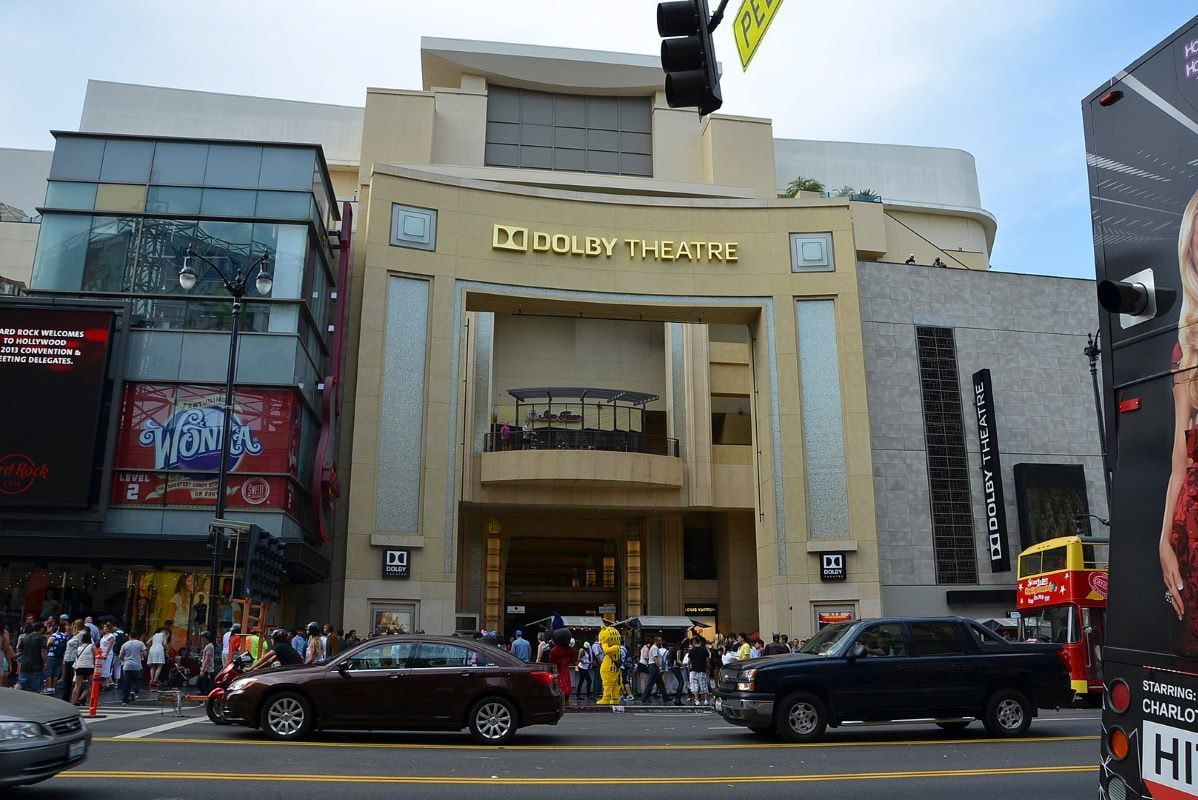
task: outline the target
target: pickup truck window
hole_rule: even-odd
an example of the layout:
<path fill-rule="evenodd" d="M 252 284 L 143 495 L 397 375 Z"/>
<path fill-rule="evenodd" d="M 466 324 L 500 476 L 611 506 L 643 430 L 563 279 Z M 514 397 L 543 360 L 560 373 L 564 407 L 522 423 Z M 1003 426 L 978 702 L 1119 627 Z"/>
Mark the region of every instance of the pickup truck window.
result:
<path fill-rule="evenodd" d="M 964 650 L 960 635 L 959 624 L 952 622 L 927 621 L 923 622 L 912 622 L 910 626 L 912 642 L 917 656 L 929 656 L 962 654 Z"/>
<path fill-rule="evenodd" d="M 865 647 L 867 657 L 904 657 L 908 656 L 907 649 L 901 623 L 880 623 L 863 629 L 857 638 L 856 643 L 861 644 Z"/>
<path fill-rule="evenodd" d="M 817 655 L 827 655 L 835 653 L 840 647 L 855 623 L 847 622 L 842 622 L 829 625 L 821 630 L 813 637 L 805 642 L 797 651 L 802 654 Z"/>
<path fill-rule="evenodd" d="M 1007 650 L 1011 649 L 1010 643 L 1004 639 L 997 633 L 975 622 L 971 622 L 967 624 L 967 629 L 980 649 L 984 651 Z"/>

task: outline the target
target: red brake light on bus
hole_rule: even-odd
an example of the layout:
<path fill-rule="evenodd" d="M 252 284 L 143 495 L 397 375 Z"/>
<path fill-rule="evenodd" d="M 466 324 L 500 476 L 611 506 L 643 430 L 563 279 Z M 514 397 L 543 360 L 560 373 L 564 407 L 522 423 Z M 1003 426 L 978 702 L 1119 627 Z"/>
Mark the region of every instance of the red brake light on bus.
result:
<path fill-rule="evenodd" d="M 1122 714 L 1126 712 L 1130 704 L 1130 690 L 1126 682 L 1120 679 L 1116 679 L 1109 685 L 1107 695 L 1109 708 L 1116 713 Z"/>

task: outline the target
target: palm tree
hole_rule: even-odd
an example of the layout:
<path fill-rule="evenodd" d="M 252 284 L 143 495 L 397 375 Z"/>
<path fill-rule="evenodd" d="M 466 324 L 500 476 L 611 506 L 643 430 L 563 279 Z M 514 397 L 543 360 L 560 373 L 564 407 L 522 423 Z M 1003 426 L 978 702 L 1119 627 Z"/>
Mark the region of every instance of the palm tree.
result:
<path fill-rule="evenodd" d="M 779 197 L 791 198 L 795 197 L 799 191 L 822 192 L 825 188 L 823 183 L 813 178 L 807 178 L 800 176 L 792 180 L 787 186 L 785 192 Z"/>

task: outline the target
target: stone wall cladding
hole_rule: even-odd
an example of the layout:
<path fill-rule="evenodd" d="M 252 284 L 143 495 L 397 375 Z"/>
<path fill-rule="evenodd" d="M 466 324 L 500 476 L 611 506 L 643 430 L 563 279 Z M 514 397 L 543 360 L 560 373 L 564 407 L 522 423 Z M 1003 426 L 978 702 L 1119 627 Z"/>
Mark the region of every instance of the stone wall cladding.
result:
<path fill-rule="evenodd" d="M 1012 568 L 1019 549 L 1018 516 L 1013 470 L 1016 463 L 1077 463 L 1085 467 L 1091 514 L 1108 516 L 1089 365 L 1083 353 L 1087 334 L 1098 327 L 1093 281 L 1005 273 L 958 270 L 861 261 L 858 268 L 877 516 L 881 584 L 927 586 L 936 583 L 915 329 L 916 325 L 948 326 L 954 330 L 966 431 L 980 585 L 1014 585 L 1015 573 L 991 573 L 983 529 L 984 519 L 976 420 L 972 416 L 972 372 L 988 367 L 992 374 Z M 901 609 L 883 609 L 887 613 L 901 613 Z"/>

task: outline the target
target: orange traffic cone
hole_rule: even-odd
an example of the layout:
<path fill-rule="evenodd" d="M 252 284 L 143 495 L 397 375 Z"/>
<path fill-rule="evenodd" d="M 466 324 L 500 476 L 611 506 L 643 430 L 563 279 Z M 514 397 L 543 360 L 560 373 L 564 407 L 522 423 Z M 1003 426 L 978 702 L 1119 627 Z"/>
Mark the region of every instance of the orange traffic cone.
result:
<path fill-rule="evenodd" d="M 97 714 L 102 678 L 102 666 L 104 662 L 105 654 L 101 651 L 97 649 L 96 656 L 96 660 L 97 668 L 93 670 L 90 698 L 88 717 L 93 719 Z"/>

